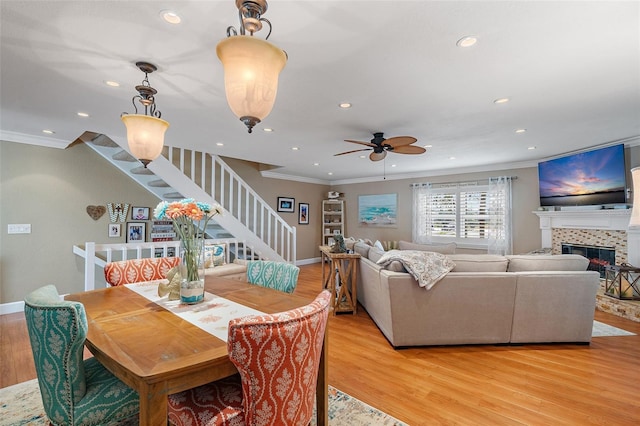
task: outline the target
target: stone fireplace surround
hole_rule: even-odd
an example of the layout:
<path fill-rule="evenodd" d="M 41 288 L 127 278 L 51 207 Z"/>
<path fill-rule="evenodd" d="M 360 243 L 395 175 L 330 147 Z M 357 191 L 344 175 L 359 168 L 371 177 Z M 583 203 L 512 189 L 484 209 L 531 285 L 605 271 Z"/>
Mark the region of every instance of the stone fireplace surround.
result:
<path fill-rule="evenodd" d="M 540 220 L 542 247 L 551 249 L 552 254 L 561 254 L 561 243 L 568 243 L 598 246 L 615 247 L 616 255 L 616 264 L 628 263 L 640 267 L 640 229 L 629 229 L 628 225 L 631 214 L 631 209 L 606 209 L 590 210 L 576 209 L 553 211 L 534 211 Z M 597 309 L 640 322 L 640 302 L 624 301 L 603 295 L 604 280 L 601 280 L 601 288 L 597 296 Z"/>

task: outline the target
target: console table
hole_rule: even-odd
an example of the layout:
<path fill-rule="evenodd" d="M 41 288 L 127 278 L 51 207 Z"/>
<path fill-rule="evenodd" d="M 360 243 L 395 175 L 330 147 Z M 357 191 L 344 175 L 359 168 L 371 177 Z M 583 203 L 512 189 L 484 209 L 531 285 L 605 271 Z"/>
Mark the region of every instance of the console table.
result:
<path fill-rule="evenodd" d="M 330 246 L 319 246 L 322 256 L 322 278 L 323 288 L 330 289 L 332 296 L 331 305 L 333 308 L 333 315 L 337 312 L 351 312 L 355 315 L 357 311 L 357 287 L 356 283 L 357 275 L 357 264 L 361 256 L 356 253 L 332 253 Z"/>

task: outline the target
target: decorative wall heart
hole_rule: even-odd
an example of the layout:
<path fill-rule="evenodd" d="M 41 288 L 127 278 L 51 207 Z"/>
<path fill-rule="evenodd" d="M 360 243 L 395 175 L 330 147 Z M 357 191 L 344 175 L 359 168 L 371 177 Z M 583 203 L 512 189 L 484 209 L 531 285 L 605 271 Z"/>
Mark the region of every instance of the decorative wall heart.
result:
<path fill-rule="evenodd" d="M 106 213 L 106 207 L 101 205 L 97 206 L 90 205 L 86 207 L 86 210 L 88 214 L 92 219 L 97 221 L 98 219 Z"/>

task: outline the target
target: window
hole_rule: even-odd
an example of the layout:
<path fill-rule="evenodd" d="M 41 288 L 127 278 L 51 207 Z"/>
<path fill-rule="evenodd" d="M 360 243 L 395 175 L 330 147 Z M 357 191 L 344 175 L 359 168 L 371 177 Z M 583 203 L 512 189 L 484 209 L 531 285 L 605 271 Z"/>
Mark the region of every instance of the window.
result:
<path fill-rule="evenodd" d="M 476 182 L 434 185 L 428 184 L 420 184 L 414 185 L 414 211 L 413 240 L 418 243 L 439 242 L 455 242 L 461 245 L 475 247 L 491 247 L 492 252 L 510 252 L 510 178 L 509 186 L 496 188 L 493 184 L 480 184 Z M 508 249 L 504 242 L 505 238 L 509 240 Z M 496 238 L 503 241 L 496 246 Z"/>

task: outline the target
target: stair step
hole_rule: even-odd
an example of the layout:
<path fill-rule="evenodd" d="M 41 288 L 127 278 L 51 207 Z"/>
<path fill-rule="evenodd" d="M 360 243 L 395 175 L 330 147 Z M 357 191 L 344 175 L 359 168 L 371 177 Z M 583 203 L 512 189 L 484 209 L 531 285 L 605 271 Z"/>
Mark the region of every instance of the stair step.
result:
<path fill-rule="evenodd" d="M 113 159 L 118 161 L 135 162 L 137 161 L 137 159 L 127 152 L 125 150 L 121 150 L 113 155 L 112 157 Z"/>
<path fill-rule="evenodd" d="M 91 139 L 90 143 L 91 143 L 98 146 L 109 147 L 117 148 L 121 147 L 117 144 L 107 136 L 103 134 L 98 134 L 95 138 Z"/>
<path fill-rule="evenodd" d="M 134 168 L 129 171 L 133 174 L 144 175 L 153 175 L 154 173 L 150 170 L 149 169 L 142 166 Z"/>
<path fill-rule="evenodd" d="M 170 192 L 172 193 L 167 193 L 163 195 L 165 199 L 183 199 L 184 197 L 183 195 L 178 192 Z"/>
<path fill-rule="evenodd" d="M 164 181 L 160 179 L 152 181 L 151 181 L 146 185 L 153 187 L 169 187 L 169 185 Z"/>

